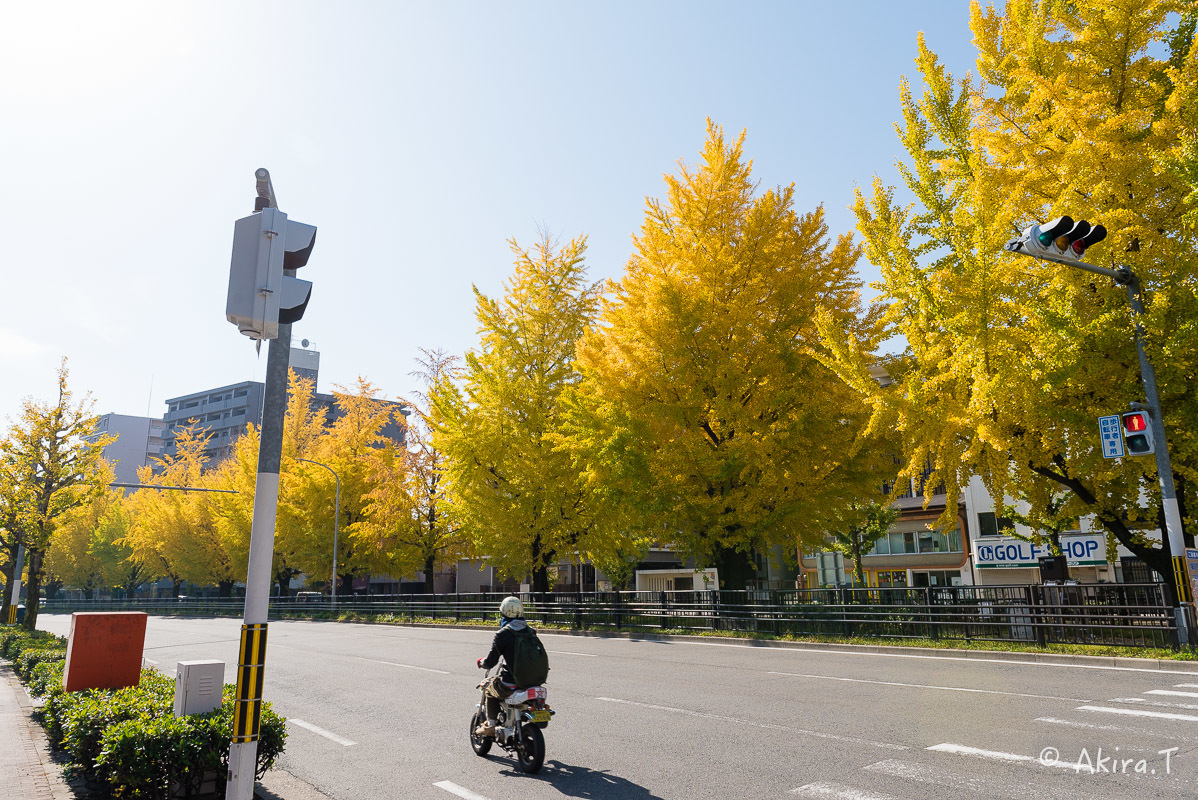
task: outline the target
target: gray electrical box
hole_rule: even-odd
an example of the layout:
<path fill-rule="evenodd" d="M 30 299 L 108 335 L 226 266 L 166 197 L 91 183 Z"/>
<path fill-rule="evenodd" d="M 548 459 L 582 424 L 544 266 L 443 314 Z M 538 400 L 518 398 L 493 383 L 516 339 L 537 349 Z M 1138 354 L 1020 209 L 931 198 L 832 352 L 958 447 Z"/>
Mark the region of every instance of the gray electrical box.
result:
<path fill-rule="evenodd" d="M 205 713 L 218 709 L 221 705 L 225 666 L 224 662 L 212 660 L 178 662 L 177 671 L 174 710 L 175 716 L 182 716 Z"/>

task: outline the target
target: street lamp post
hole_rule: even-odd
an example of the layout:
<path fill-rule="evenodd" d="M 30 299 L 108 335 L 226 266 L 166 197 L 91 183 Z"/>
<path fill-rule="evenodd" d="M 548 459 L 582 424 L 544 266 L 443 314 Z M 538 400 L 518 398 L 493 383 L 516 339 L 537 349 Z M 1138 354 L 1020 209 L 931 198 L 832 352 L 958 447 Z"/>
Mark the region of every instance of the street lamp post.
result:
<path fill-rule="evenodd" d="M 1163 422 L 1163 417 L 1154 370 L 1144 350 L 1144 331 L 1141 319 L 1145 312 L 1141 295 L 1141 284 L 1136 275 L 1126 266 L 1110 269 L 1080 261 L 1088 244 L 1100 241 L 1105 237 L 1105 230 L 1101 225 L 1091 226 L 1084 221 L 1075 224 L 1070 217 L 1061 217 L 1045 226 L 1045 232 L 1055 228 L 1053 232 L 1042 235 L 1040 226 L 1033 226 L 1006 245 L 1006 250 L 1066 265 L 1111 278 L 1126 289 L 1134 328 L 1134 337 L 1146 402 L 1141 408 L 1148 412 L 1157 445 L 1154 450 L 1162 501 L 1166 537 L 1171 559 L 1178 602 L 1174 610 L 1180 645 L 1190 644 L 1190 636 L 1185 609 L 1188 588 L 1183 531 Z M 1057 238 L 1067 228 L 1073 228 L 1069 233 Z M 1057 250 L 1051 250 L 1054 238 Z"/>
<path fill-rule="evenodd" d="M 296 459 L 299 461 L 316 465 L 328 470 L 334 477 L 336 482 L 335 497 L 334 530 L 334 541 L 332 567 L 331 596 L 332 609 L 336 610 L 338 533 L 340 481 L 339 476 L 333 469 L 322 463 L 308 459 Z"/>

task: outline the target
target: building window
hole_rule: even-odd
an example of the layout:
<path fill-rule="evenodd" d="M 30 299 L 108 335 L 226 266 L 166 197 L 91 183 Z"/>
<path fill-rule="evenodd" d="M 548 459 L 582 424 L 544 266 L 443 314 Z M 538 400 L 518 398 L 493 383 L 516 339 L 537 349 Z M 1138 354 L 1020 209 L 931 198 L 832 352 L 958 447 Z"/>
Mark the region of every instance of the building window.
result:
<path fill-rule="evenodd" d="M 245 408 L 239 408 L 241 409 L 236 409 L 231 412 L 233 416 L 245 416 Z"/>
<path fill-rule="evenodd" d="M 1004 535 L 1006 532 L 1014 531 L 1014 522 L 1008 518 L 996 516 L 995 512 L 979 512 L 978 516 L 979 524 L 979 535 L 983 537 Z"/>
<path fill-rule="evenodd" d="M 241 389 L 234 392 L 234 397 L 243 397 L 247 395 L 247 390 Z"/>
<path fill-rule="evenodd" d="M 895 527 L 900 530 L 892 530 L 888 535 L 879 539 L 866 555 L 894 555 L 915 554 L 962 553 L 962 544 L 959 528 L 946 532 L 927 529 L 924 521 L 898 522 Z"/>
<path fill-rule="evenodd" d="M 183 405 L 183 409 L 189 409 L 198 406 L 198 401 L 192 401 Z"/>
<path fill-rule="evenodd" d="M 905 570 L 892 570 L 890 571 L 879 571 L 877 574 L 877 586 L 880 588 L 903 588 L 907 586 L 907 574 Z"/>

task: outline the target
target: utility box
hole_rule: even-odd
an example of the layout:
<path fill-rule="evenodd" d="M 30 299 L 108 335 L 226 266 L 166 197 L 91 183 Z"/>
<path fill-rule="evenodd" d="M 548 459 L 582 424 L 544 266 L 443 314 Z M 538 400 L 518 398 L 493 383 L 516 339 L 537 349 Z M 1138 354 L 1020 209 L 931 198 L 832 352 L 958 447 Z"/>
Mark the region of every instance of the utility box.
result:
<path fill-rule="evenodd" d="M 218 709 L 221 705 L 225 666 L 224 662 L 214 660 L 178 661 L 174 707 L 174 716 L 183 716 L 207 713 Z"/>

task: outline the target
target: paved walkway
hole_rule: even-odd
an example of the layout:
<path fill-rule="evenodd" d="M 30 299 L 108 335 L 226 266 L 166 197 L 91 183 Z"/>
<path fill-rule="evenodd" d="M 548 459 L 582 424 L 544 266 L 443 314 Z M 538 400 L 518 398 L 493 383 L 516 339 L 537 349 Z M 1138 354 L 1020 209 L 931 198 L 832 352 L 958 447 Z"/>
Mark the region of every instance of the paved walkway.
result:
<path fill-rule="evenodd" d="M 0 800 L 72 800 L 75 796 L 62 777 L 60 768 L 51 760 L 47 739 L 39 724 L 31 718 L 32 706 L 28 695 L 7 662 L 0 662 L 0 743 Z"/>

